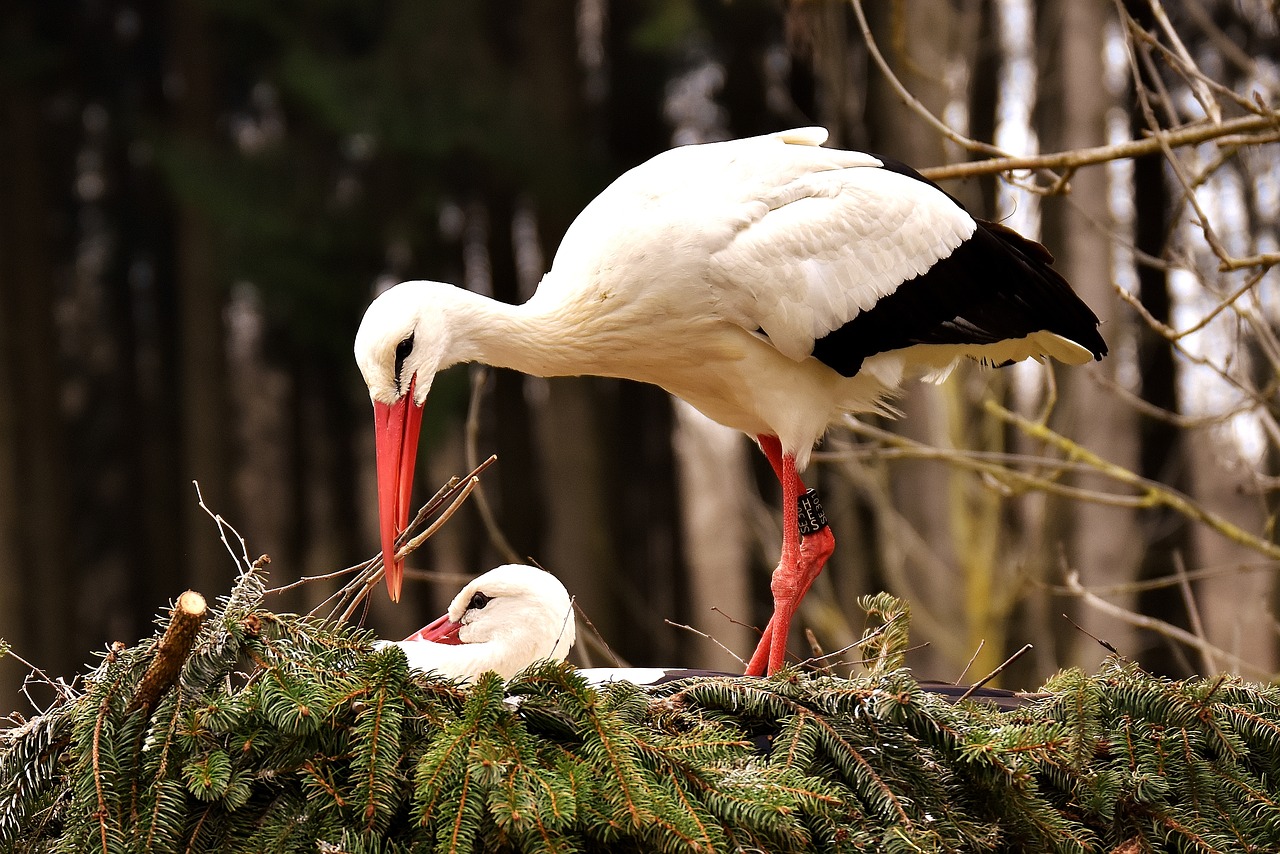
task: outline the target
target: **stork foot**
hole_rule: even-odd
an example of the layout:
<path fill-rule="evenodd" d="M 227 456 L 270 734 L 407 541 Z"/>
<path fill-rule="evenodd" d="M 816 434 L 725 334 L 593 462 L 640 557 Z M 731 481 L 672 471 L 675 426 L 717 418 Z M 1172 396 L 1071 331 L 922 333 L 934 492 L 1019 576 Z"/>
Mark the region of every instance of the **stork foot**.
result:
<path fill-rule="evenodd" d="M 782 555 L 771 581 L 774 604 L 774 612 L 747 667 L 746 675 L 773 674 L 784 664 L 791 619 L 799 603 L 825 564 L 834 547 L 834 541 L 815 491 L 806 489 L 796 470 L 794 455 L 783 452 L 780 441 L 775 435 L 762 434 L 757 438 L 782 487 L 783 531 Z"/>
<path fill-rule="evenodd" d="M 775 570 L 771 586 L 775 601 L 774 613 L 766 627 L 745 671 L 747 676 L 761 676 L 774 673 L 784 665 L 791 620 L 798 604 L 807 592 L 834 550 L 835 540 L 829 528 L 825 527 L 813 533 L 801 538 L 799 561 L 787 573 L 782 562 Z"/>

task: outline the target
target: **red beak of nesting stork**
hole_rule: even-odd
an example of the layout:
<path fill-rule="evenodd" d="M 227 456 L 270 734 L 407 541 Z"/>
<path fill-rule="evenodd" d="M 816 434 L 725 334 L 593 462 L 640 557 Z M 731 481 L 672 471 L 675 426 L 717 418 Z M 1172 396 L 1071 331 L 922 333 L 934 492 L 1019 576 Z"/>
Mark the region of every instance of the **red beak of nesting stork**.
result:
<path fill-rule="evenodd" d="M 374 402 L 379 519 L 381 543 L 388 590 L 391 600 L 398 603 L 403 580 L 403 560 L 396 557 L 396 540 L 408 525 L 412 483 L 424 406 L 414 402 L 414 390 L 412 381 L 409 390 L 392 404 Z"/>
<path fill-rule="evenodd" d="M 463 643 L 458 634 L 463 624 L 450 619 L 449 615 L 446 613 L 403 640 L 407 642 L 418 641 L 429 641 L 442 644 L 459 645 Z"/>

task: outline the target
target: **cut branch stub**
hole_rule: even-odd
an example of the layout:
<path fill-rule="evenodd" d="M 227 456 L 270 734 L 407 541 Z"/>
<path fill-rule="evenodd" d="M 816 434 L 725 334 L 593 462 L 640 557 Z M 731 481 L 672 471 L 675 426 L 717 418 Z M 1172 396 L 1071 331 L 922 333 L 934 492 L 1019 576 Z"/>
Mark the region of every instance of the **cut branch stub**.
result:
<path fill-rule="evenodd" d="M 171 614 L 170 622 L 158 645 L 154 659 L 146 671 L 136 693 L 126 708 L 126 714 L 142 708 L 150 709 L 155 703 L 175 682 L 194 644 L 201 624 L 207 612 L 207 602 L 200 593 L 188 590 L 179 596 Z"/>

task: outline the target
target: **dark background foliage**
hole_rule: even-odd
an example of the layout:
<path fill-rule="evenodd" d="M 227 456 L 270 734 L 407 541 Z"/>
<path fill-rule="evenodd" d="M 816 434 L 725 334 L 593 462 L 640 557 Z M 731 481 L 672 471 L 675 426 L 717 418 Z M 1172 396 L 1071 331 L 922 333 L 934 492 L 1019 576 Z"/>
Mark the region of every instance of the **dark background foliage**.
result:
<path fill-rule="evenodd" d="M 617 174 L 673 144 L 822 123 L 838 144 L 883 151 L 923 167 L 963 157 L 900 103 L 872 64 L 847 4 L 701 0 L 485 2 L 172 0 L 15 0 L 0 10 L 0 632 L 20 654 L 54 674 L 75 674 L 92 648 L 142 636 L 156 608 L 188 586 L 213 596 L 229 589 L 236 570 L 190 482 L 198 480 L 206 504 L 238 527 L 253 554 L 268 552 L 276 584 L 354 564 L 376 548 L 368 402 L 349 349 L 364 308 L 378 288 L 411 277 L 456 282 L 513 302 L 528 297 L 572 217 Z M 751 636 L 699 609 L 688 504 L 702 495 L 680 476 L 680 415 L 659 389 L 596 379 L 543 381 L 497 371 L 485 380 L 473 446 L 500 459 L 483 484 L 497 524 L 516 556 L 533 556 L 561 575 L 618 654 L 638 663 L 714 661 L 710 645 L 661 621 L 694 621 L 746 652 Z M 958 670 L 982 637 L 992 642 L 984 661 L 1039 635 L 1048 650 L 1022 673 L 1033 682 L 1062 662 L 1097 657 L 1088 641 L 1044 621 L 1065 606 L 1040 588 L 1040 605 L 1006 595 L 997 564 L 1048 583 L 1064 552 L 1096 580 L 1138 575 L 1134 556 L 1097 557 L 1107 543 L 1148 544 L 1159 576 L 1177 552 L 1193 567 L 1217 557 L 1197 550 L 1186 519 L 1105 509 L 1109 534 L 1062 503 L 1029 511 L 916 461 L 891 468 L 817 466 L 842 543 L 809 619 L 833 648 L 849 633 L 839 606 L 865 590 L 919 591 L 920 631 L 941 647 L 928 661 Z M 1138 116 L 1131 90 L 1100 85 L 1109 3 L 1080 4 L 1098 27 L 1073 25 L 1056 3 L 933 2 L 873 5 L 870 26 L 906 84 L 936 112 L 960 109 L 972 137 L 993 138 L 1021 73 L 1002 30 L 1017 12 L 1032 13 L 1034 126 L 1045 150 L 1103 143 L 1106 111 Z M 1134 260 L 1115 261 L 1077 211 L 1107 209 L 1107 183 L 1100 168 L 1075 176 L 1073 197 L 1039 202 L 1043 238 L 1100 316 L 1116 356 L 1096 374 L 1111 379 L 1140 362 L 1143 383 L 1127 386 L 1156 407 L 1182 413 L 1173 348 L 1138 331 L 1110 288 Z M 1154 428 L 1093 385 L 1062 373 L 1056 425 L 1150 477 L 1187 490 L 1231 494 L 1238 476 L 1218 474 L 1191 486 L 1185 434 Z M 441 583 L 411 585 L 407 608 L 374 607 L 370 624 L 390 637 L 411 630 L 440 606 L 460 579 L 506 559 L 471 506 L 416 561 Z M 428 411 L 419 492 L 464 471 L 469 372 L 460 368 L 439 379 Z M 726 513 L 719 546 L 736 550 L 742 621 L 762 619 L 775 531 L 755 524 L 752 507 Z M 1115 183 L 1133 204 L 1140 249 L 1158 256 L 1172 216 L 1158 157 L 1155 168 Z M 970 413 L 942 431 L 977 441 L 981 397 L 1011 395 L 1009 377 L 962 373 L 950 393 Z M 1275 38 L 1248 9 L 1210 3 L 1216 26 L 1251 56 L 1275 58 Z M 1034 543 L 978 560 L 954 510 L 989 503 L 997 542 Z M 892 497 L 937 555 L 903 562 L 876 495 Z M 947 185 L 977 212 L 1002 216 L 993 181 Z M 1168 276 L 1153 267 L 1139 287 L 1143 302 L 1170 316 Z M 902 403 L 919 437 L 945 404 L 913 393 Z M 320 582 L 271 602 L 276 610 L 307 610 L 327 592 Z M 21 666 L 0 661 L 0 709 L 12 706 Z M 754 456 L 737 462 L 733 483 L 772 485 Z M 1216 51 L 1209 29 L 1179 15 L 1195 50 Z M 1182 598 L 1146 603 L 1161 617 L 1188 624 Z M 1148 663 L 1167 672 L 1189 667 L 1155 642 Z M 1236 509 L 1264 528 L 1257 491 Z"/>

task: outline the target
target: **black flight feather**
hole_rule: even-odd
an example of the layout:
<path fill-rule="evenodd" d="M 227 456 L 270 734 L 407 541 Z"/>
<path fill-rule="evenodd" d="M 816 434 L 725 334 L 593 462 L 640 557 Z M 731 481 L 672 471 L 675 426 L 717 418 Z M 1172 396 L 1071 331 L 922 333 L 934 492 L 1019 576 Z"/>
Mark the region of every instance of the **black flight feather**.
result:
<path fill-rule="evenodd" d="M 1053 258 L 1045 247 L 1000 224 L 977 219 L 977 228 L 971 237 L 921 275 L 901 283 L 895 291 L 815 343 L 813 356 L 845 376 L 855 376 L 866 357 L 919 344 L 987 344 L 1021 338 L 1039 331 L 1049 331 L 1078 343 L 1100 360 L 1108 350 L 1098 330 L 1098 318 L 1051 266 Z M 938 187 L 904 164 L 878 156 L 886 169 Z"/>

